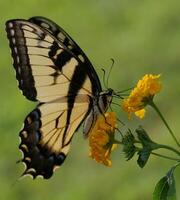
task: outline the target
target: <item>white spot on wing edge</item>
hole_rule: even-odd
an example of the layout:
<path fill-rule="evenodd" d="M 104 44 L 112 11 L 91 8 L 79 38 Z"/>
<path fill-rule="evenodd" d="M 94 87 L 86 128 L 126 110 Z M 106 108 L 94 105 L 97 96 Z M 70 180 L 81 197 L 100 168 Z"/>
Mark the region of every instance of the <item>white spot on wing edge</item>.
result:
<path fill-rule="evenodd" d="M 21 69 L 19 65 L 17 68 L 18 75 L 19 74 L 21 74 Z"/>
<path fill-rule="evenodd" d="M 42 22 L 41 25 L 42 26 L 45 28 L 47 28 L 47 29 L 51 27 L 46 23 Z"/>
<path fill-rule="evenodd" d="M 13 23 L 11 22 L 9 22 L 8 25 L 9 28 L 12 28 L 13 27 Z"/>
<path fill-rule="evenodd" d="M 66 37 L 62 32 L 59 32 L 57 36 L 63 43 Z"/>
<path fill-rule="evenodd" d="M 78 56 L 78 57 L 81 61 L 82 62 L 84 63 L 85 59 L 84 58 L 80 53 Z"/>
<path fill-rule="evenodd" d="M 14 37 L 12 38 L 12 42 L 15 46 L 16 42 L 16 41 Z"/>
<path fill-rule="evenodd" d="M 10 29 L 10 33 L 12 37 L 13 36 L 15 35 L 15 31 L 12 29 Z"/>
<path fill-rule="evenodd" d="M 17 47 L 14 47 L 14 50 L 15 54 L 19 54 L 18 53 Z"/>
<path fill-rule="evenodd" d="M 61 167 L 56 165 L 55 165 L 53 169 L 53 173 L 54 172 Z"/>
<path fill-rule="evenodd" d="M 16 59 L 17 63 L 21 62 L 20 61 L 19 56 L 17 56 Z"/>

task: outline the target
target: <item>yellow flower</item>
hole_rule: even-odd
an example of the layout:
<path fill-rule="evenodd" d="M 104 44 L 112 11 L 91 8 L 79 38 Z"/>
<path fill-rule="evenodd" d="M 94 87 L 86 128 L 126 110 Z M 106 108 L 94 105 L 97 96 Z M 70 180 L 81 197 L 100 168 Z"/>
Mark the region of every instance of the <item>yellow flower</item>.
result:
<path fill-rule="evenodd" d="M 145 114 L 146 110 L 144 109 L 142 109 L 137 111 L 136 110 L 135 115 L 141 119 L 145 116 Z"/>
<path fill-rule="evenodd" d="M 100 116 L 97 120 L 97 121 L 90 134 L 89 135 L 90 156 L 92 158 L 98 162 L 107 166 L 111 166 L 112 164 L 110 157 L 111 152 L 116 146 L 117 145 L 113 144 L 112 139 L 114 138 L 114 134 L 116 125 L 116 116 L 114 112 L 109 112 L 104 115 L 106 116 Z"/>
<path fill-rule="evenodd" d="M 148 103 L 148 102 L 152 101 L 153 98 L 155 94 L 159 92 L 161 89 L 161 84 L 159 80 L 160 76 L 161 75 L 158 75 L 146 74 L 142 79 L 138 81 L 137 85 L 131 92 L 128 98 L 123 100 L 122 107 L 124 111 L 128 113 L 129 118 L 130 118 L 132 113 L 133 113 L 140 118 L 143 118 L 145 114 L 145 107 Z"/>

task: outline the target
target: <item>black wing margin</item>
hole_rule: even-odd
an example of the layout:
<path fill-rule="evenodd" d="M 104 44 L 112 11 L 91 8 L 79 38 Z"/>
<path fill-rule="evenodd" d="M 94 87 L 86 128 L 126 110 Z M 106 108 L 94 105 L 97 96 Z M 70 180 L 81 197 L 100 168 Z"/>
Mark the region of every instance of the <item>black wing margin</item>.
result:
<path fill-rule="evenodd" d="M 16 77 L 19 82 L 19 87 L 22 91 L 24 96 L 26 96 L 29 100 L 34 101 L 36 101 L 36 98 L 37 94 L 33 77 L 30 64 L 28 59 L 26 55 L 28 54 L 24 34 L 21 28 L 19 27 L 20 25 L 15 23 L 11 23 L 11 21 L 7 21 L 6 24 L 6 26 L 7 36 L 9 40 L 9 44 L 11 48 L 11 51 L 14 63 L 13 64 L 14 67 L 16 71 Z"/>

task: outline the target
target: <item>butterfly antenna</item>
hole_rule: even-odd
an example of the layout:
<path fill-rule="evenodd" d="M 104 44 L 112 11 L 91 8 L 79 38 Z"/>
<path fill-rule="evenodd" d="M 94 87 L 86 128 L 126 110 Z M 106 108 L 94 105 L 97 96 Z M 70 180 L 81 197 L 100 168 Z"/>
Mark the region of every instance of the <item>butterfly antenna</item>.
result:
<path fill-rule="evenodd" d="M 131 90 L 135 87 L 130 87 L 130 88 L 122 90 L 117 92 L 118 94 L 126 92 Z"/>
<path fill-rule="evenodd" d="M 115 128 L 115 130 L 119 132 L 122 138 L 124 138 L 123 134 L 120 130 L 119 128 Z"/>
<path fill-rule="evenodd" d="M 114 92 L 113 97 L 120 99 L 124 99 L 122 93 L 121 95 L 117 93 Z"/>
<path fill-rule="evenodd" d="M 101 69 L 103 73 L 103 83 L 106 89 L 107 89 L 106 80 L 105 82 L 106 72 L 104 68 L 101 68 Z"/>
<path fill-rule="evenodd" d="M 125 125 L 125 123 L 117 117 L 117 121 L 123 125 L 124 127 Z M 114 102 L 111 102 L 111 104 L 117 106 L 120 107 L 122 107 L 120 105 Z M 110 108 L 112 112 L 113 111 L 112 106 L 110 104 Z"/>
<path fill-rule="evenodd" d="M 120 104 L 116 103 L 112 101 L 111 104 L 116 106 L 121 107 Z"/>
<path fill-rule="evenodd" d="M 109 79 L 112 69 L 114 65 L 114 61 L 115 62 L 113 58 L 111 58 L 112 64 L 111 64 L 109 72 L 107 78 L 107 84 L 106 84 L 108 88 L 109 83 Z"/>

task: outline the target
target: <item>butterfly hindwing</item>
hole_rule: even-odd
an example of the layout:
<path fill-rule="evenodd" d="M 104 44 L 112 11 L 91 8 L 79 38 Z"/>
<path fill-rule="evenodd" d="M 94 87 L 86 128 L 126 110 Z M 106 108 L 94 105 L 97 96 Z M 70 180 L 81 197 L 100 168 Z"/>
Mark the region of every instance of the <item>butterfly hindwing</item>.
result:
<path fill-rule="evenodd" d="M 67 125 L 68 111 L 68 103 L 62 99 L 63 100 L 51 103 L 41 104 L 26 117 L 23 128 L 20 133 L 21 142 L 19 148 L 23 151 L 24 156 L 22 161 L 26 164 L 26 168 L 23 175 L 27 174 L 31 174 L 34 178 L 38 175 L 41 175 L 45 178 L 49 178 L 52 176 L 54 169 L 63 163 L 69 151 L 70 146 L 73 135 L 76 130 L 86 116 L 89 106 L 87 101 L 81 97 L 77 96 L 79 102 L 74 104 L 74 111 L 71 115 L 69 119 L 69 123 Z"/>

